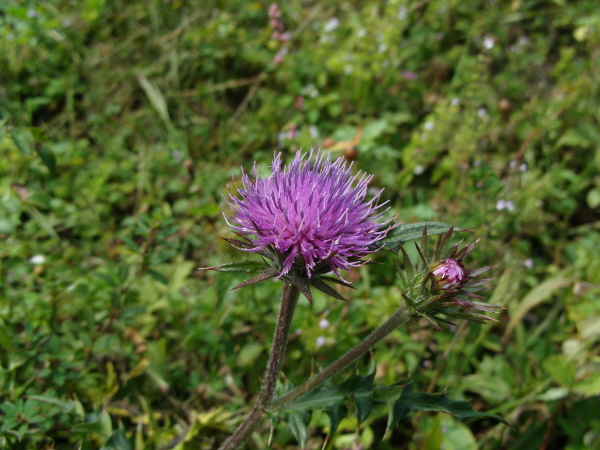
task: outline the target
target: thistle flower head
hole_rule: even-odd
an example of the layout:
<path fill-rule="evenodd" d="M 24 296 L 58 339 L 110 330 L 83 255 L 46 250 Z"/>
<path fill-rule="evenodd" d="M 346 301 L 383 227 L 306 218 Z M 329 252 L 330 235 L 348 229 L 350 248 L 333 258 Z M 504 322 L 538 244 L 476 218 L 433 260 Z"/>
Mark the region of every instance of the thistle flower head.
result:
<path fill-rule="evenodd" d="M 401 248 L 406 272 L 399 270 L 406 290 L 402 296 L 413 310 L 415 315 L 423 317 L 439 329 L 438 322 L 451 323 L 448 319 L 454 318 L 484 322 L 488 320 L 496 320 L 487 316 L 471 312 L 471 308 L 488 312 L 497 312 L 501 307 L 480 302 L 483 297 L 477 293 L 485 289 L 484 285 L 492 279 L 483 279 L 475 280 L 474 278 L 492 268 L 486 267 L 471 269 L 465 269 L 464 260 L 476 245 L 478 241 L 459 249 L 459 243 L 453 246 L 445 259 L 440 258 L 453 233 L 453 227 L 439 238 L 434 251 L 430 253 L 427 232 L 425 227 L 420 245 L 416 244 L 420 259 L 417 264 L 413 264 L 405 250 Z"/>
<path fill-rule="evenodd" d="M 435 281 L 435 285 L 438 290 L 447 290 L 460 288 L 465 278 L 465 271 L 462 262 L 451 258 L 447 258 L 437 262 L 431 267 L 431 272 L 433 275 Z"/>
<path fill-rule="evenodd" d="M 250 243 L 241 249 L 269 256 L 269 252 L 276 253 L 280 278 L 291 272 L 299 276 L 303 271 L 309 279 L 319 274 L 333 271 L 341 281 L 340 270 L 348 270 L 366 263 L 361 258 L 377 250 L 379 242 L 387 233 L 380 222 L 382 205 L 376 205 L 380 192 L 367 202 L 367 185 L 373 176 L 360 173 L 353 175 L 351 171 L 352 164 L 347 165 L 341 157 L 333 162 L 320 151 L 308 154 L 298 151 L 291 165 L 283 166 L 280 154 L 276 155 L 271 166 L 272 174 L 263 178 L 255 164 L 252 178 L 243 172 L 243 186 L 238 189 L 239 197 L 230 193 L 228 203 L 232 209 L 232 214 L 228 217 L 224 214 L 229 225 Z"/>

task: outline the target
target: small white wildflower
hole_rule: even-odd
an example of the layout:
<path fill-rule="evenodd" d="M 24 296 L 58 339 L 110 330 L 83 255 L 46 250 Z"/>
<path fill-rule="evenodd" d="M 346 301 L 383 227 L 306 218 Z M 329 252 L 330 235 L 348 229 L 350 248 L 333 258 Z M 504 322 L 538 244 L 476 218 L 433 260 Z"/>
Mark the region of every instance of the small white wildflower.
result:
<path fill-rule="evenodd" d="M 352 74 L 353 70 L 353 67 L 349 65 L 346 65 L 344 69 L 344 73 L 345 75 L 349 75 Z"/>
<path fill-rule="evenodd" d="M 318 336 L 316 340 L 316 346 L 319 347 L 323 347 L 321 346 L 325 345 L 326 340 L 324 336 Z"/>
<path fill-rule="evenodd" d="M 302 95 L 307 96 L 313 98 L 315 98 L 319 96 L 319 92 L 314 85 L 314 84 L 311 83 L 303 88 L 302 91 Z"/>
<path fill-rule="evenodd" d="M 451 99 L 451 104 L 452 106 L 456 106 L 460 105 L 461 101 L 460 98 L 456 97 L 455 97 Z"/>
<path fill-rule="evenodd" d="M 178 150 L 172 150 L 171 154 L 172 158 L 177 162 L 179 162 L 183 159 L 183 155 L 184 156 L 182 152 Z"/>
<path fill-rule="evenodd" d="M 37 265 L 41 265 L 45 263 L 46 259 L 44 255 L 39 254 L 30 258 L 29 261 L 32 264 Z"/>
<path fill-rule="evenodd" d="M 488 113 L 486 108 L 484 107 L 480 107 L 477 111 L 478 116 L 483 117 L 487 116 Z"/>
<path fill-rule="evenodd" d="M 339 21 L 336 17 L 331 17 L 326 23 L 324 27 L 324 31 L 326 32 L 330 32 L 335 30 L 335 29 L 339 27 L 340 22 Z"/>
<path fill-rule="evenodd" d="M 513 212 L 515 208 L 513 202 L 502 199 L 499 199 L 496 204 L 496 209 L 500 211 L 505 210 L 505 209 L 511 212 Z"/>
<path fill-rule="evenodd" d="M 515 160 L 511 160 L 509 163 L 509 167 L 512 169 L 514 169 L 516 167 L 517 163 L 517 161 Z"/>
<path fill-rule="evenodd" d="M 494 38 L 490 36 L 486 36 L 483 40 L 483 47 L 488 50 L 492 49 L 493 48 L 495 44 L 495 40 Z"/>
<path fill-rule="evenodd" d="M 315 125 L 311 125 L 308 129 L 310 137 L 313 139 L 317 139 L 319 137 L 319 133 L 318 129 Z"/>
<path fill-rule="evenodd" d="M 528 169 L 528 165 L 526 163 L 522 163 L 519 167 L 519 170 L 522 172 L 526 172 Z"/>
<path fill-rule="evenodd" d="M 31 8 L 29 10 L 28 8 L 26 15 L 28 16 L 26 17 L 32 18 L 37 16 L 37 11 L 35 9 Z"/>
<path fill-rule="evenodd" d="M 533 268 L 533 266 L 534 264 L 532 259 L 530 257 L 523 262 L 523 265 L 529 269 Z"/>
<path fill-rule="evenodd" d="M 413 172 L 415 175 L 419 175 L 423 174 L 424 170 L 425 170 L 423 166 L 422 165 L 418 165 L 413 169 Z"/>
<path fill-rule="evenodd" d="M 382 53 L 386 51 L 387 49 L 387 44 L 383 43 L 381 43 L 378 48 L 378 52 Z"/>
<path fill-rule="evenodd" d="M 360 28 L 357 33 L 357 37 L 362 38 L 365 36 L 366 36 L 367 32 L 364 28 Z"/>
<path fill-rule="evenodd" d="M 399 9 L 398 18 L 400 21 L 404 21 L 407 17 L 408 11 L 408 9 L 404 6 Z"/>
<path fill-rule="evenodd" d="M 424 123 L 424 128 L 426 131 L 430 131 L 434 128 L 435 124 L 435 122 L 431 120 L 429 120 Z"/>
<path fill-rule="evenodd" d="M 320 320 L 318 325 L 319 325 L 320 328 L 324 330 L 328 328 L 330 324 L 328 320 L 324 318 Z"/>

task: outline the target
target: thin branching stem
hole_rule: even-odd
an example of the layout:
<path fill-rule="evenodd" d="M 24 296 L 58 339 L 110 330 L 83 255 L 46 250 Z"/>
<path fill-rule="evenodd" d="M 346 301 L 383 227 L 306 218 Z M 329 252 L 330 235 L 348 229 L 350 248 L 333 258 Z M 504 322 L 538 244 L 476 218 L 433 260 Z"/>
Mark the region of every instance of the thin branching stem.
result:
<path fill-rule="evenodd" d="M 395 329 L 399 326 L 409 321 L 412 315 L 403 304 L 381 327 L 377 329 L 366 338 L 329 366 L 307 381 L 286 394 L 276 399 L 267 410 L 270 412 L 275 412 L 282 409 L 287 405 L 298 398 L 314 389 L 331 377 L 338 373 L 348 365 L 364 354 L 376 344 L 387 336 Z"/>
<path fill-rule="evenodd" d="M 236 448 L 244 442 L 259 424 L 262 419 L 264 414 L 272 401 L 285 351 L 292 319 L 299 296 L 300 291 L 296 286 L 286 283 L 284 285 L 280 310 L 269 360 L 259 396 L 256 404 L 248 416 L 238 428 L 223 444 L 219 450 L 232 450 Z"/>

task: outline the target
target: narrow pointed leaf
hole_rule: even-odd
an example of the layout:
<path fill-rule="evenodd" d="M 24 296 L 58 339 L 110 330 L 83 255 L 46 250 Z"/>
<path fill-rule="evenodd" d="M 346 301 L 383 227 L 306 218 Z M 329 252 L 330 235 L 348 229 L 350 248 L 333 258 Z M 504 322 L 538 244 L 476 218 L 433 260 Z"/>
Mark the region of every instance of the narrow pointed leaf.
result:
<path fill-rule="evenodd" d="M 310 421 L 312 415 L 312 411 L 294 411 L 287 413 L 284 417 L 289 426 L 292 433 L 303 449 L 306 445 L 307 437 L 308 437 L 307 428 Z"/>
<path fill-rule="evenodd" d="M 251 249 L 257 246 L 252 243 L 252 242 L 248 241 L 244 241 L 236 239 L 228 238 L 221 237 L 221 239 L 226 241 L 227 242 L 240 249 Z"/>
<path fill-rule="evenodd" d="M 425 225 L 422 232 L 421 241 L 421 250 L 423 254 L 425 257 L 425 264 L 428 265 L 429 263 L 429 249 L 428 245 L 429 245 L 427 230 L 427 225 Z"/>
<path fill-rule="evenodd" d="M 200 270 L 212 270 L 221 272 L 236 273 L 249 273 L 254 271 L 263 270 L 269 267 L 263 262 L 253 261 L 247 260 L 242 262 L 232 263 L 228 263 L 217 266 L 210 267 L 204 268 L 200 268 Z"/>
<path fill-rule="evenodd" d="M 328 281 L 337 284 L 356 290 L 358 289 L 354 287 L 354 286 L 350 284 L 336 278 L 328 276 L 320 276 L 319 279 Z"/>
<path fill-rule="evenodd" d="M 398 252 L 401 246 L 408 241 L 422 237 L 423 229 L 427 226 L 427 235 L 436 235 L 447 232 L 451 228 L 450 224 L 439 222 L 421 222 L 419 223 L 400 225 L 390 230 L 385 238 L 380 241 L 386 247 L 395 252 Z"/>
<path fill-rule="evenodd" d="M 469 300 L 469 302 L 473 305 L 472 307 L 479 310 L 497 313 L 501 311 L 497 310 L 507 309 L 505 308 L 500 306 L 494 305 L 488 303 L 484 303 L 473 300 Z"/>
<path fill-rule="evenodd" d="M 426 267 L 428 266 L 428 262 L 426 256 L 423 252 L 422 250 L 416 242 L 415 245 L 421 259 L 419 264 L 417 266 L 420 270 L 421 264 L 421 263 L 425 265 L 423 266 Z"/>
<path fill-rule="evenodd" d="M 325 408 L 325 412 L 328 416 L 330 420 L 330 426 L 329 435 L 333 435 L 337 429 L 340 423 L 343 419 L 347 417 L 348 413 L 348 409 L 344 403 L 337 404 L 331 405 Z"/>
<path fill-rule="evenodd" d="M 308 282 L 305 278 L 304 278 L 299 277 L 294 279 L 294 283 L 308 300 L 311 305 L 313 304 L 313 298 L 310 290 L 310 286 Z"/>
<path fill-rule="evenodd" d="M 471 277 L 475 277 L 489 270 L 494 268 L 494 266 L 487 266 L 489 267 L 477 268 L 479 269 L 470 270 L 466 272 L 467 276 Z"/>
<path fill-rule="evenodd" d="M 489 278 L 491 279 L 483 279 L 468 281 L 468 282 L 464 284 L 464 288 L 472 288 L 476 287 L 481 286 L 493 280 L 493 278 Z"/>
<path fill-rule="evenodd" d="M 353 393 L 352 395 L 355 403 L 357 419 L 359 424 L 363 423 L 367 419 L 371 412 L 373 407 L 373 383 L 375 375 L 375 370 L 371 374 L 365 375 L 356 375 L 351 377 L 343 383 L 340 387 L 344 387 Z"/>
<path fill-rule="evenodd" d="M 242 250 L 249 250 L 253 249 L 257 246 L 250 241 L 243 241 L 235 239 L 227 238 L 220 238 L 232 244 L 236 248 Z M 269 249 L 265 248 L 265 249 L 254 250 L 253 252 L 268 258 L 272 260 L 276 259 L 276 256 Z"/>
<path fill-rule="evenodd" d="M 349 302 L 334 289 L 330 286 L 325 283 L 319 278 L 314 278 L 316 279 L 311 280 L 311 284 L 317 289 L 326 294 L 344 302 Z"/>
<path fill-rule="evenodd" d="M 441 254 L 444 252 L 445 248 L 449 241 L 452 235 L 454 230 L 454 226 L 452 226 L 448 231 L 441 236 L 440 237 L 437 242 L 433 260 L 436 261 L 441 259 Z"/>
<path fill-rule="evenodd" d="M 402 253 L 404 262 L 405 268 L 408 273 L 408 276 L 411 280 L 414 279 L 415 273 L 415 268 L 412 262 L 412 261 L 402 246 L 400 249 Z"/>
<path fill-rule="evenodd" d="M 235 290 L 241 288 L 254 284 L 264 281 L 268 279 L 276 277 L 279 273 L 279 271 L 273 268 L 268 268 L 262 272 L 252 277 L 239 284 L 230 290 Z"/>

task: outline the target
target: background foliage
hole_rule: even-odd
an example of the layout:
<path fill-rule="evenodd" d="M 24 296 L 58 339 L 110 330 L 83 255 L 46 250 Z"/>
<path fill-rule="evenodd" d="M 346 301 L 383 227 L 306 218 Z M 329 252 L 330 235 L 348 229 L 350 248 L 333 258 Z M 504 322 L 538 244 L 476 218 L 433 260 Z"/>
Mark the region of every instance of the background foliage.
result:
<path fill-rule="evenodd" d="M 289 159 L 296 148 L 329 147 L 334 155 L 342 155 L 343 141 L 354 140 L 355 168 L 376 174 L 373 188 L 383 188 L 392 210 L 403 223 L 435 219 L 473 230 L 465 239 L 482 238 L 469 260 L 473 267 L 496 264 L 491 302 L 508 308 L 495 326 L 466 323 L 438 332 L 420 321 L 398 330 L 356 369 L 366 375 L 370 363 L 376 366 L 376 382 L 391 384 L 410 375 L 418 391 L 445 392 L 453 399 L 471 399 L 475 409 L 501 415 L 514 427 L 483 421 L 462 423 L 445 414 L 412 414 L 382 441 L 387 423 L 385 405 L 356 430 L 356 420 L 344 419 L 327 448 L 419 449 L 591 449 L 600 447 L 600 260 L 597 255 L 600 244 L 600 11 L 595 0 L 429 1 L 286 2 L 280 20 L 291 39 L 273 40 L 267 2 L 61 0 L 0 2 L 0 396 L 0 448 L 25 449 L 177 449 L 212 448 L 233 430 L 257 394 L 275 320 L 279 285 L 272 283 L 229 292 L 244 277 L 195 270 L 245 257 L 215 237 L 230 235 L 219 208 L 228 185 L 256 160 L 266 167 L 276 149 Z M 395 310 L 401 296 L 390 255 L 380 254 L 380 264 L 350 274 L 358 290 L 342 292 L 353 301 L 346 305 L 315 294 L 315 306 L 300 302 L 284 373 L 295 385 L 351 347 Z M 306 448 L 321 448 L 328 429 L 327 415 L 313 415 Z M 297 448 L 288 428 L 276 426 L 272 448 Z M 266 448 L 268 423 L 252 437 L 250 448 Z"/>

